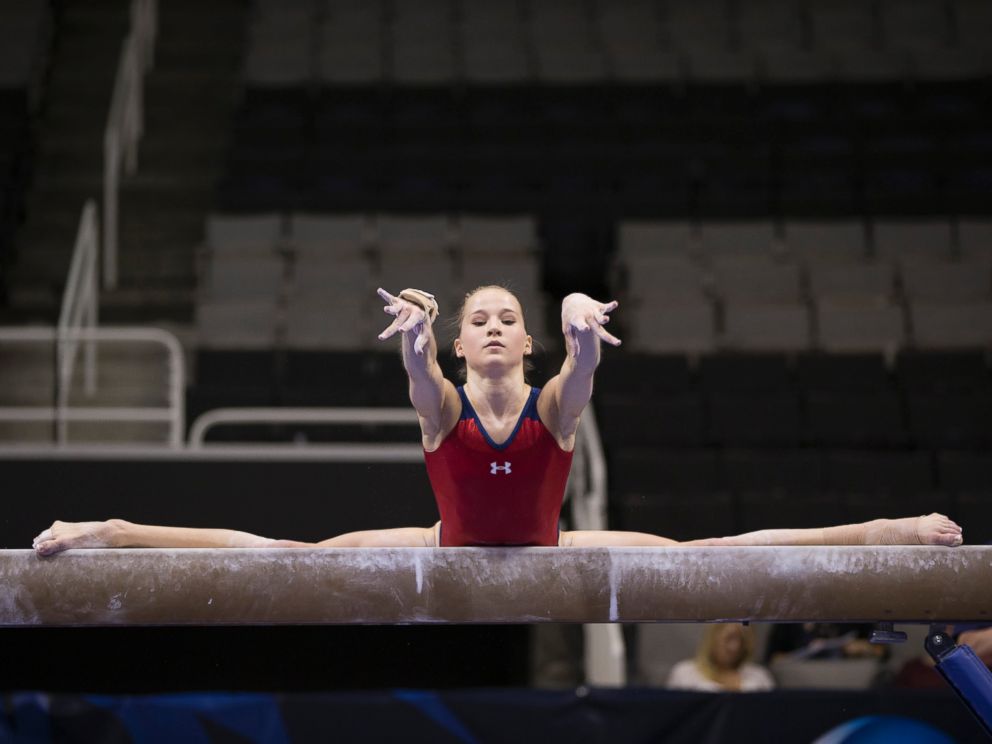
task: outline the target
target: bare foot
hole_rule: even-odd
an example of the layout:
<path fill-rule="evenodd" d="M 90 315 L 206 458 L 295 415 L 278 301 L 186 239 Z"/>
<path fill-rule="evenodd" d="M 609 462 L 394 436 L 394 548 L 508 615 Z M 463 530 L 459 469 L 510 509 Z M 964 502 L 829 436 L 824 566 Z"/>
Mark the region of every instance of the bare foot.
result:
<path fill-rule="evenodd" d="M 113 547 L 111 540 L 113 532 L 113 525 L 109 522 L 80 522 L 76 523 L 55 521 L 50 528 L 43 531 L 34 539 L 33 547 L 39 555 L 46 556 L 69 549 L 78 548 L 100 548 Z"/>
<path fill-rule="evenodd" d="M 942 514 L 934 513 L 924 516 L 889 520 L 885 519 L 876 520 L 867 524 L 865 535 L 865 544 L 886 545 L 942 545 L 952 547 L 961 545 L 963 540 L 961 527 Z"/>

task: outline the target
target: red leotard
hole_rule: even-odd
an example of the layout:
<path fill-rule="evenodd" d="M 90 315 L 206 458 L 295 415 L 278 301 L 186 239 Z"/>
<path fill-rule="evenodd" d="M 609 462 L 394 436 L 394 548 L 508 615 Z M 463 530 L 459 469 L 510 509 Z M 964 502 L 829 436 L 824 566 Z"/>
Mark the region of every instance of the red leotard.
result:
<path fill-rule="evenodd" d="M 573 453 L 563 451 L 536 413 L 539 388 L 533 388 L 513 432 L 505 443 L 497 446 L 484 429 L 463 388 L 458 387 L 462 410 L 459 421 L 437 450 L 425 453 L 426 466 L 441 517 L 441 546 L 498 545 L 558 546 L 558 520 Z"/>

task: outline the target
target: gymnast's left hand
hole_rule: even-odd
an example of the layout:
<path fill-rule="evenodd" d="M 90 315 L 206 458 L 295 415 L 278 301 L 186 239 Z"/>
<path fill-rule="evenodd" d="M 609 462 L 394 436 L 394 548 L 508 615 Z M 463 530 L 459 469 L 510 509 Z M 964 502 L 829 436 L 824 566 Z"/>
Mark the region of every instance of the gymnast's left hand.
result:
<path fill-rule="evenodd" d="M 118 531 L 117 520 L 110 520 L 101 522 L 69 522 L 55 521 L 51 526 L 40 533 L 33 541 L 33 548 L 39 555 L 47 556 L 72 548 L 106 548 L 115 547 L 115 537 Z"/>
<path fill-rule="evenodd" d="M 607 303 L 601 303 L 583 294 L 575 293 L 567 296 L 562 302 L 562 328 L 570 356 L 574 358 L 578 356 L 580 349 L 579 333 L 591 332 L 602 341 L 618 347 L 622 341 L 602 328 L 610 319 L 608 313 L 616 309 L 619 303 L 615 300 Z"/>

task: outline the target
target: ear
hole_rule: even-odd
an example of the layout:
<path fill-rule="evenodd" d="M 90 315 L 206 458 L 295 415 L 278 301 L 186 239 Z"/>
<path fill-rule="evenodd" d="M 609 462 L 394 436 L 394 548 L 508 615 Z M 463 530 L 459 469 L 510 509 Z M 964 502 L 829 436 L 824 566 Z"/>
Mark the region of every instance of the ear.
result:
<path fill-rule="evenodd" d="M 531 336 L 527 334 L 525 347 L 524 352 L 525 355 L 531 355 L 533 350 L 533 340 Z"/>
<path fill-rule="evenodd" d="M 453 343 L 453 347 L 455 354 L 456 358 L 463 358 L 464 354 L 462 344 L 460 340 L 456 338 Z"/>

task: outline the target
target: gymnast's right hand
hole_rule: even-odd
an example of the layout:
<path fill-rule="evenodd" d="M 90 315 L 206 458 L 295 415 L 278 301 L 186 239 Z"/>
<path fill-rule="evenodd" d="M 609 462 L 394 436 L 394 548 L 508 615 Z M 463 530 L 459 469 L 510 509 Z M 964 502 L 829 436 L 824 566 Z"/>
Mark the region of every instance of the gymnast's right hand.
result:
<path fill-rule="evenodd" d="M 55 521 L 50 528 L 44 530 L 34 539 L 33 547 L 39 555 L 48 556 L 71 548 L 105 548 L 114 547 L 114 538 L 118 531 L 116 519 L 102 522 L 69 522 Z"/>
<path fill-rule="evenodd" d="M 395 317 L 391 324 L 378 336 L 379 340 L 385 340 L 393 336 L 397 332 L 406 333 L 411 331 L 415 333 L 414 351 L 418 355 L 422 355 L 424 348 L 428 345 L 430 338 L 429 332 L 431 323 L 429 315 L 425 309 L 407 300 L 392 295 L 382 288 L 378 288 L 377 293 L 388 304 L 383 308 L 386 313 Z"/>

